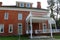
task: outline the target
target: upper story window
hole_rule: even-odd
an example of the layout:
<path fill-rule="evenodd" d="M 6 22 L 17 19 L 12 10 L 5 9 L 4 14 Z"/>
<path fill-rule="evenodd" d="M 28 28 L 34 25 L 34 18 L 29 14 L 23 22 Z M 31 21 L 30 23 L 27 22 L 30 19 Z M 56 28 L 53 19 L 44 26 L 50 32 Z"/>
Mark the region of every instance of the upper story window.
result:
<path fill-rule="evenodd" d="M 20 7 L 24 7 L 24 3 L 20 3 Z"/>
<path fill-rule="evenodd" d="M 4 17 L 5 20 L 8 20 L 8 14 L 9 13 L 5 12 Z"/>
<path fill-rule="evenodd" d="M 26 7 L 30 7 L 30 3 L 28 3 L 27 2 Z"/>
<path fill-rule="evenodd" d="M 0 33 L 4 33 L 4 24 L 0 24 Z"/>
<path fill-rule="evenodd" d="M 20 13 L 18 13 L 18 20 L 22 20 L 22 14 Z"/>

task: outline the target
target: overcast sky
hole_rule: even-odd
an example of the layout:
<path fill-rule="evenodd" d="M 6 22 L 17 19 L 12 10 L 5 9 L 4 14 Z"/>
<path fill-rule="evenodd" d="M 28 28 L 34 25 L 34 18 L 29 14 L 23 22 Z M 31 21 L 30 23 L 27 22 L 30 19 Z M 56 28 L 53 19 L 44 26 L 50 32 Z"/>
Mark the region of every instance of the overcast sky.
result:
<path fill-rule="evenodd" d="M 48 6 L 47 1 L 47 0 L 0 0 L 0 2 L 3 2 L 3 5 L 15 5 L 16 3 L 16 1 L 18 1 L 29 2 L 33 3 L 33 7 L 36 7 L 38 1 L 41 2 L 42 9 L 43 7 L 44 9 L 47 8 L 47 4 Z"/>

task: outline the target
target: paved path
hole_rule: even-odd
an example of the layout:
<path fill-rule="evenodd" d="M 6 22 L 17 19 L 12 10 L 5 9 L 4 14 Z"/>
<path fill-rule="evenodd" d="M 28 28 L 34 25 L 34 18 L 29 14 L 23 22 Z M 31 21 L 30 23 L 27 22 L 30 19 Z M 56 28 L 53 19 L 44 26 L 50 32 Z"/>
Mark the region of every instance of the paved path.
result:
<path fill-rule="evenodd" d="M 31 40 L 60 40 L 60 39 L 48 38 L 49 39 L 43 38 L 45 39 L 28 39 Z"/>
<path fill-rule="evenodd" d="M 55 40 L 53 39 L 28 39 L 31 40 Z"/>

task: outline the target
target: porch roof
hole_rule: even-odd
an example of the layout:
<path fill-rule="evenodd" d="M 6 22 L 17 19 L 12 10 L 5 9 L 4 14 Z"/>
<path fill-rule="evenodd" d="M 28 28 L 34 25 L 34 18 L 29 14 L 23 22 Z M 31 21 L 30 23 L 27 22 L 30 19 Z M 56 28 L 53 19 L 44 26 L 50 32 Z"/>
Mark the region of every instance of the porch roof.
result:
<path fill-rule="evenodd" d="M 31 13 L 27 16 L 26 21 L 30 19 L 31 16 L 33 20 L 34 19 L 42 19 L 40 18 L 44 19 L 49 18 L 51 17 L 48 15 L 50 13 L 46 12 L 29 12 Z"/>
<path fill-rule="evenodd" d="M 32 19 L 32 22 L 43 22 L 50 19 L 51 18 L 43 17 L 33 17 L 34 16 L 30 17 L 28 20 L 25 21 L 29 22 L 30 21 L 30 18 Z"/>
<path fill-rule="evenodd" d="M 33 23 L 41 22 L 45 22 L 47 19 L 49 24 L 52 23 L 50 24 L 55 24 L 55 20 L 53 18 L 47 17 L 35 17 L 31 16 L 28 20 L 25 21 L 29 22 L 31 17 Z"/>

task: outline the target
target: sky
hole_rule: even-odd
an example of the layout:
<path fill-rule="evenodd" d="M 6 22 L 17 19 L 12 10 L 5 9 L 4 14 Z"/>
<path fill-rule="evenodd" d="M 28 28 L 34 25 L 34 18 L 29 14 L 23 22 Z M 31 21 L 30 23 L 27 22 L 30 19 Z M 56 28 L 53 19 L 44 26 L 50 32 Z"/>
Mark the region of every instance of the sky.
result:
<path fill-rule="evenodd" d="M 16 1 L 28 2 L 29 2 L 33 3 L 33 7 L 36 7 L 37 6 L 37 2 L 41 2 L 41 7 L 45 9 L 46 9 L 48 4 L 47 5 L 47 0 L 0 0 L 0 2 L 3 2 L 2 6 L 3 5 L 16 5 Z"/>

